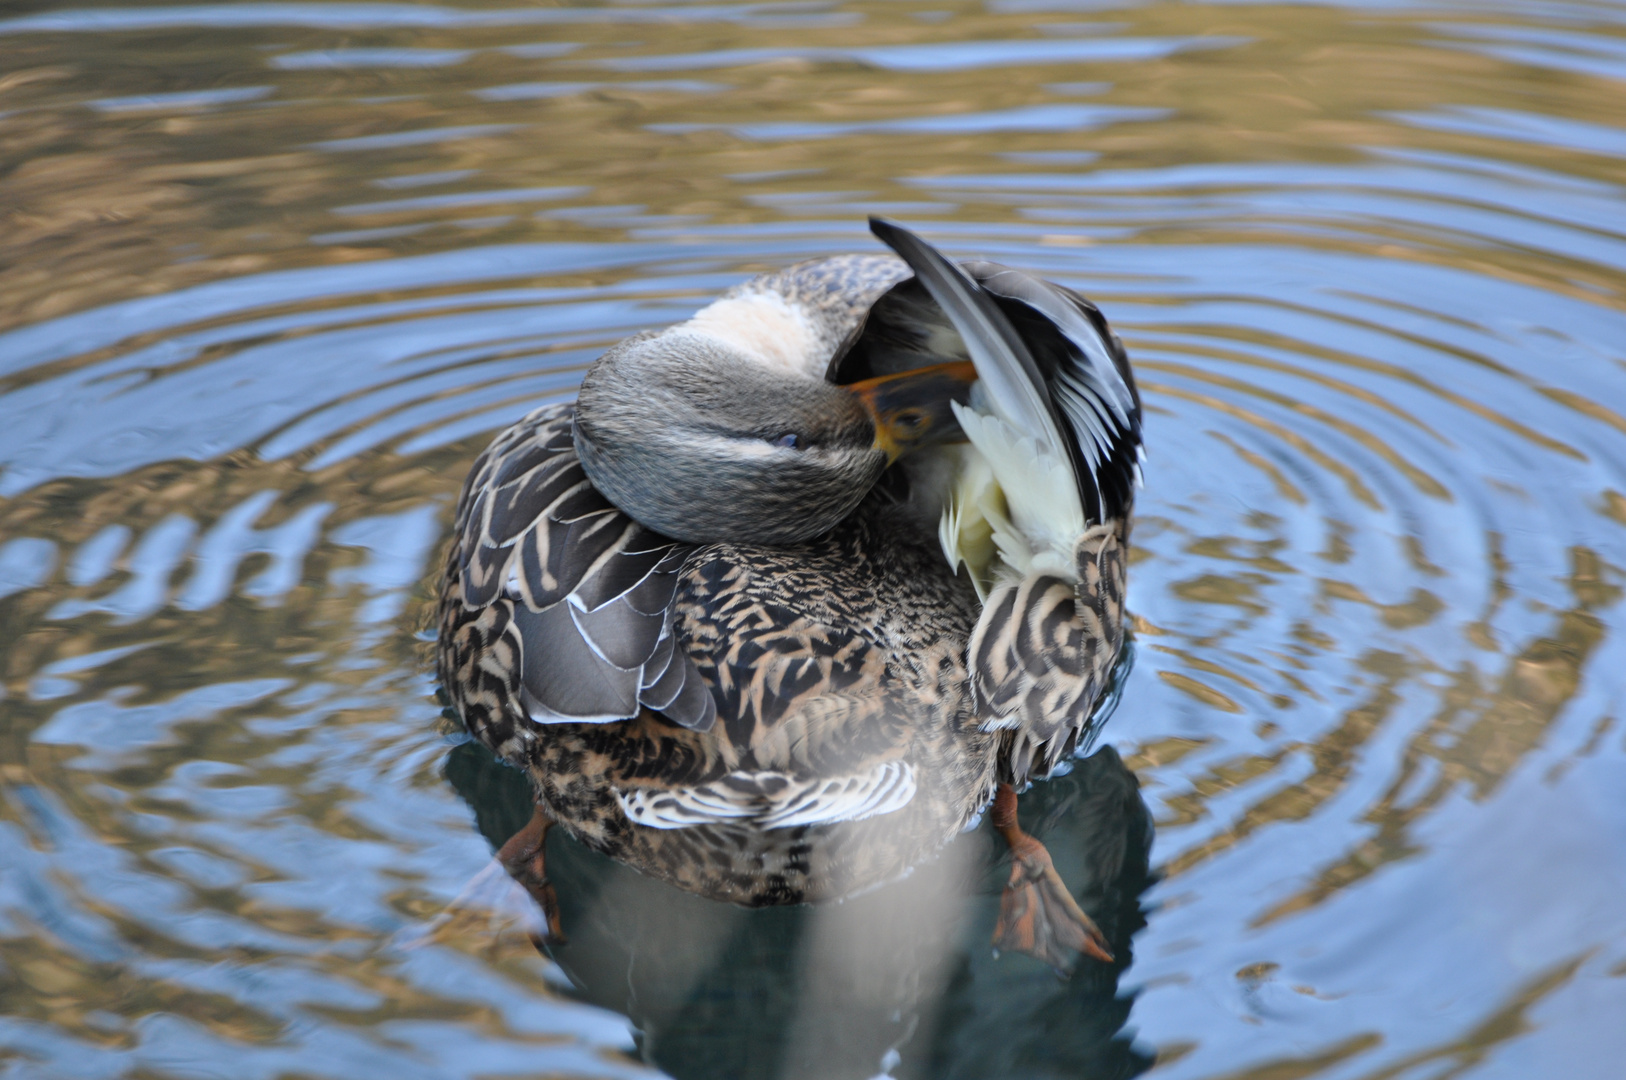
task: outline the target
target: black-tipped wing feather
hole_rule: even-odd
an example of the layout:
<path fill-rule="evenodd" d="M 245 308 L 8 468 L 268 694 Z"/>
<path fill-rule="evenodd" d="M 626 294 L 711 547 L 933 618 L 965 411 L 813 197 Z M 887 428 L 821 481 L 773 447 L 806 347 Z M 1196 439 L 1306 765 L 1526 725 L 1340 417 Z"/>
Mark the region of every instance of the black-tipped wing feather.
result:
<path fill-rule="evenodd" d="M 904 259 L 959 333 L 985 387 L 1002 412 L 1055 453 L 1077 456 L 1076 443 L 1064 435 L 1061 419 L 1032 353 L 993 296 L 935 249 L 909 231 L 878 218 L 870 218 L 871 231 Z M 1074 462 L 1075 472 L 1081 472 L 1081 462 Z"/>
<path fill-rule="evenodd" d="M 573 410 L 568 405 L 540 409 L 506 432 L 477 461 L 459 506 L 460 527 L 450 569 L 461 576 L 461 610 L 441 632 L 502 639 L 518 663 L 510 666 L 519 683 L 510 697 L 522 703 L 530 723 L 601 722 L 634 717 L 643 705 L 683 726 L 704 730 L 715 721 L 715 705 L 692 661 L 674 641 L 672 604 L 678 572 L 691 548 L 644 528 L 615 508 L 589 483 L 577 457 L 572 436 Z M 495 746 L 506 743 L 515 718 L 491 716 L 480 721 L 492 729 L 483 736 Z"/>
<path fill-rule="evenodd" d="M 977 260 L 956 266 L 909 230 L 872 217 L 871 230 L 902 256 L 918 276 L 879 300 L 871 320 L 884 334 L 892 308 L 914 321 L 930 315 L 917 291 L 923 285 L 937 305 L 937 317 L 957 331 L 995 403 L 1014 421 L 1070 460 L 1086 513 L 1094 524 L 1122 516 L 1130 508 L 1142 458 L 1140 401 L 1124 347 L 1094 304 L 1068 289 L 999 264 Z"/>
<path fill-rule="evenodd" d="M 988 262 L 968 262 L 963 268 L 999 305 L 1032 354 L 1053 402 L 1066 420 L 1079 453 L 1081 492 L 1093 521 L 1108 521 L 1125 515 L 1131 507 L 1143 457 L 1140 402 L 1125 348 L 1094 304 L 1070 290 L 1019 271 Z"/>

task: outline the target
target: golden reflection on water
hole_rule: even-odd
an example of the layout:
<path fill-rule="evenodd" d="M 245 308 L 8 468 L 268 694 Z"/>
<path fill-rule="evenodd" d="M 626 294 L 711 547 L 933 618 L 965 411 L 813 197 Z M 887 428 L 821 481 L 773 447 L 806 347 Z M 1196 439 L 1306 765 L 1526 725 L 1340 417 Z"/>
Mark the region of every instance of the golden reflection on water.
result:
<path fill-rule="evenodd" d="M 1502 1075 L 1584 1075 L 1622 1048 L 1605 1019 L 1626 1008 L 1621 814 L 1620 613 L 1626 497 L 1622 377 L 1626 38 L 1618 7 L 956 2 L 654 6 L 290 5 L 77 8 L 31 1 L 0 20 L 0 632 L 5 638 L 0 734 L 0 1058 L 70 1073 L 304 1073 L 696 1075 L 724 1059 L 760 1076 L 976 1076 L 1135 1071 L 1156 1055 L 1167 1077 Z M 533 403 L 565 395 L 597 350 L 761 268 L 864 245 L 868 211 L 915 222 L 948 248 L 1041 269 L 1100 299 L 1140 364 L 1151 455 L 1132 578 L 1138 658 L 1106 736 L 1140 778 L 1158 828 L 1153 887 L 1131 967 L 1064 985 L 1022 959 L 984 955 L 997 869 L 977 836 L 891 892 L 808 913 L 691 907 L 566 847 L 583 947 L 550 964 L 517 940 L 470 932 L 440 948 L 400 950 L 395 936 L 434 917 L 485 856 L 514 823 L 514 793 L 449 752 L 422 640 L 437 551 L 463 471 L 494 430 Z M 1096 765 L 1026 798 L 1074 887 L 1100 897 L 1122 886 L 1095 803 Z M 852 1023 L 851 1059 L 815 1051 Z"/>
<path fill-rule="evenodd" d="M 1568 73 L 1555 81 L 1471 49 L 1443 47 L 1431 12 L 1371 14 L 1325 6 L 1156 4 L 1090 13 L 952 3 L 941 22 L 920 21 L 916 5 L 849 4 L 787 27 L 771 14 L 733 20 L 671 15 L 646 21 L 576 19 L 519 31 L 541 48 L 516 43 L 513 28 L 369 28 L 357 33 L 272 24 L 204 37 L 172 29 L 10 35 L 4 84 L 8 266 L 0 280 L 3 325 L 18 325 L 112 300 L 255 271 L 446 248 L 465 229 L 486 242 L 599 238 L 617 215 L 656 214 L 675 230 L 831 217 L 831 203 L 918 205 L 934 219 L 1019 221 L 1021 206 L 1000 198 L 939 203 L 919 180 L 1008 170 L 997 155 L 1090 153 L 1096 168 L 1160 170 L 1196 162 L 1356 163 L 1373 147 L 1477 154 L 1483 139 L 1395 124 L 1393 114 L 1436 108 L 1532 108 L 1608 127 L 1617 120 L 1607 82 Z M 1263 207 L 1244 218 L 1139 220 L 1142 243 L 1280 242 L 1456 266 L 1586 298 L 1619 293 L 1619 277 L 1586 259 L 1532 258 L 1516 245 L 1486 246 L 1478 236 L 1368 225 L 1308 238 L 1288 208 Z M 1013 39 L 1039 46 L 1103 37 L 1186 43 L 1178 52 L 1115 63 L 1005 62 L 931 70 L 930 46 Z M 1048 127 L 935 136 L 862 131 L 862 125 L 1045 107 L 1078 108 L 1148 109 L 1154 122 Z M 338 48 L 444 51 L 432 66 L 286 65 Z M 512 198 L 434 208 L 412 198 L 434 173 Z M 1618 181 L 1614 157 L 1571 152 L 1562 171 L 1578 180 Z M 1553 152 L 1539 143 L 1501 142 L 1495 156 L 1503 163 L 1548 168 Z M 739 139 L 733 127 L 799 123 L 814 137 Z M 160 99 L 200 88 L 248 93 L 240 103 Z M 856 48 L 914 50 L 904 59 L 819 56 Z M 387 136 L 452 128 L 451 137 L 389 146 Z M 1540 221 L 1537 205 L 1494 210 Z M 1081 68 L 1102 81 L 1068 87 Z M 589 190 L 548 198 L 559 185 Z"/>

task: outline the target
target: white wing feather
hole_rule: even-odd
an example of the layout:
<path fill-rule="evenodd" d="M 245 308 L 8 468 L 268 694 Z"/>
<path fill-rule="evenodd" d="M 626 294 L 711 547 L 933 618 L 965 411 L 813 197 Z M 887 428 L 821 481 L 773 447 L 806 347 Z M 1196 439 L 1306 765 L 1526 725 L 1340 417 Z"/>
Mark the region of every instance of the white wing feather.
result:
<path fill-rule="evenodd" d="M 1074 548 L 1086 525 L 1070 463 L 998 415 L 985 397 L 974 392 L 970 406 L 951 406 L 975 453 L 963 473 L 943 517 L 939 535 L 957 537 L 973 532 L 976 520 L 985 521 L 1001 562 L 1019 578 L 1038 572 L 1077 581 Z M 944 546 L 952 566 L 964 559 L 959 547 Z"/>
<path fill-rule="evenodd" d="M 747 822 L 764 829 L 821 825 L 860 820 L 895 812 L 908 804 L 917 792 L 913 768 L 906 761 L 886 761 L 863 773 L 829 779 L 800 779 L 778 771 L 735 772 L 715 783 L 672 789 L 636 788 L 616 791 L 618 801 L 630 821 L 648 828 L 672 829 L 731 822 Z"/>

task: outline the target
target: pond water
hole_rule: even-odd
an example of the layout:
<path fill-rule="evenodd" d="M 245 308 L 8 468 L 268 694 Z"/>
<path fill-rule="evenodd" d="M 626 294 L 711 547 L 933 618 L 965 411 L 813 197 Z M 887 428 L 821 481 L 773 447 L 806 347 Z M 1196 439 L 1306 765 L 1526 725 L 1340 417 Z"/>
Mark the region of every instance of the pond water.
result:
<path fill-rule="evenodd" d="M 1626 4 L 1541 0 L 1273 4 L 1018 0 L 803 0 L 698 3 L 110 2 L 7 1 L 0 26 L 0 1075 L 96 1077 L 1065 1077 L 1268 1078 L 1617 1077 L 1626 1048 L 1626 192 Z M 744 275 L 813 255 L 875 248 L 862 221 L 872 211 L 903 219 L 946 249 L 1040 271 L 1099 300 L 1137 359 L 1150 455 L 1130 587 L 1137 655 L 1103 736 L 1136 774 L 1156 831 L 1150 853 L 1108 754 L 1028 793 L 1022 811 L 1076 889 L 1134 949 L 1062 982 L 1039 962 L 988 950 L 1004 863 L 986 826 L 905 881 L 841 905 L 748 912 L 680 895 L 553 836 L 549 851 L 572 943 L 543 958 L 500 922 L 425 939 L 423 930 L 527 815 L 523 781 L 453 735 L 433 695 L 428 628 L 437 552 L 467 466 L 496 430 L 536 404 L 568 398 L 588 361 L 626 333 L 680 319 Z"/>

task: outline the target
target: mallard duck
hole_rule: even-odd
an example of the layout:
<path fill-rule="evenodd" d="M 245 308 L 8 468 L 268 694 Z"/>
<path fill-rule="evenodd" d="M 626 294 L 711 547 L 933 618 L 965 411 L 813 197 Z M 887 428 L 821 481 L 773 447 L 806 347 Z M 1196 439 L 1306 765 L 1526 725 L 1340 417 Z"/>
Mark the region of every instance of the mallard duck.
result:
<path fill-rule="evenodd" d="M 441 590 L 439 680 L 469 733 L 533 779 L 537 815 L 497 856 L 543 908 L 551 936 L 562 934 L 542 855 L 546 831 L 556 823 L 586 845 L 697 894 L 751 906 L 841 898 L 907 871 L 988 812 L 1014 854 L 995 943 L 1067 967 L 1080 951 L 1109 960 L 1107 945 L 1015 814 L 1017 791 L 1073 753 L 1121 649 L 1129 517 L 1141 467 L 1140 404 L 1125 350 L 1094 305 L 1071 291 L 991 262 L 952 263 L 907 229 L 871 218 L 871 230 L 897 253 L 817 259 L 750 279 L 679 325 L 635 336 L 611 348 L 588 369 L 575 404 L 539 408 L 502 433 L 474 464 L 459 502 Z"/>

